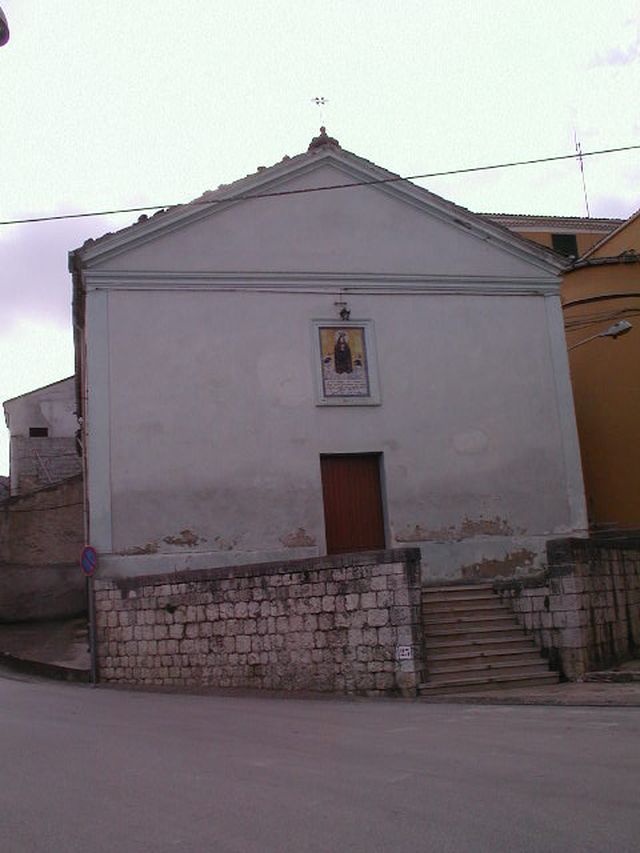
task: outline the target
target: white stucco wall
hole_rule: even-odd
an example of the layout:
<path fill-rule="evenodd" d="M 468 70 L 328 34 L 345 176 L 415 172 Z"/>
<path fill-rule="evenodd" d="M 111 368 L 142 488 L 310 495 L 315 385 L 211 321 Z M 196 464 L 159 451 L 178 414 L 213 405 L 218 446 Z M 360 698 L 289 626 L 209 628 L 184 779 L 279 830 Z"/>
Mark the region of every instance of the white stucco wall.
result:
<path fill-rule="evenodd" d="M 428 578 L 538 567 L 548 536 L 582 532 L 586 526 L 581 474 L 556 277 L 543 263 L 509 251 L 370 188 L 343 197 L 328 193 L 297 198 L 294 206 L 264 199 L 218 213 L 146 245 L 100 259 L 87 269 L 86 366 L 91 540 L 107 573 L 135 573 L 325 553 L 320 457 L 322 453 L 381 453 L 388 545 L 415 544 L 422 548 Z M 314 390 L 312 320 L 337 320 L 335 305 L 344 287 L 353 320 L 372 320 L 377 343 L 381 405 L 368 407 L 317 407 Z"/>

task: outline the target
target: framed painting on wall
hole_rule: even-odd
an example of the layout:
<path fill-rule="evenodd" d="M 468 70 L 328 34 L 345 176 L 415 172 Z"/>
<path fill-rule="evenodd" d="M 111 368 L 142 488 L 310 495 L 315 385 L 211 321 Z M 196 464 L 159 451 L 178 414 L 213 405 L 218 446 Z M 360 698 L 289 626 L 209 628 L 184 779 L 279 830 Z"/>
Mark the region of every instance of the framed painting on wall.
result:
<path fill-rule="evenodd" d="M 380 398 L 374 337 L 372 321 L 352 321 L 342 322 L 315 320 L 313 324 L 314 353 L 317 400 L 317 405 L 380 405 Z"/>

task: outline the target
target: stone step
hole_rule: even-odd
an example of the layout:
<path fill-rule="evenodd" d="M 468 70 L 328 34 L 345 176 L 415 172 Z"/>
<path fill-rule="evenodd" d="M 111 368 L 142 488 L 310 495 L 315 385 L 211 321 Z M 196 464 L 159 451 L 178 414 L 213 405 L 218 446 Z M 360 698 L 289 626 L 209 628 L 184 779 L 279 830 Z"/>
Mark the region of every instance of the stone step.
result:
<path fill-rule="evenodd" d="M 449 595 L 442 593 L 436 593 L 430 594 L 423 589 L 421 595 L 421 599 L 424 604 L 463 602 L 478 603 L 485 601 L 502 601 L 501 597 L 490 590 L 475 592 L 471 591 L 465 594 Z"/>
<path fill-rule="evenodd" d="M 433 648 L 433 641 L 456 641 L 463 640 L 465 644 L 475 640 L 502 638 L 512 640 L 518 640 L 526 637 L 521 628 L 512 624 L 507 624 L 503 627 L 490 626 L 488 627 L 460 626 L 456 628 L 449 628 L 439 629 L 432 627 L 425 634 L 425 645 L 427 649 Z"/>
<path fill-rule="evenodd" d="M 534 661 L 540 663 L 542 659 L 539 650 L 533 644 L 529 643 L 524 646 L 515 648 L 507 646 L 497 649 L 479 650 L 475 647 L 470 648 L 462 647 L 455 651 L 436 651 L 430 650 L 427 659 L 427 664 L 430 670 L 433 671 L 449 664 L 454 665 L 461 665 L 465 663 L 474 664 L 480 662 L 496 663 L 510 661 L 514 662 L 521 661 L 525 662 Z"/>
<path fill-rule="evenodd" d="M 507 648 L 513 650 L 520 648 L 533 649 L 538 649 L 531 639 L 521 632 L 515 633 L 513 638 L 502 636 L 491 638 L 483 637 L 471 640 L 458 638 L 451 640 L 435 638 L 430 639 L 427 649 L 428 654 L 437 653 L 454 653 L 458 651 L 471 653 L 475 650 L 489 651 Z"/>
<path fill-rule="evenodd" d="M 445 596 L 449 598 L 457 598 L 471 596 L 483 596 L 488 594 L 495 595 L 492 583 L 484 583 L 480 584 L 456 585 L 448 586 L 436 585 L 422 586 L 422 597 L 438 597 Z"/>
<path fill-rule="evenodd" d="M 428 683 L 438 683 L 447 682 L 457 678 L 471 678 L 482 675 L 511 676 L 517 676 L 528 677 L 533 674 L 549 673 L 548 665 L 539 657 L 537 659 L 526 661 L 508 661 L 499 663 L 483 662 L 472 664 L 465 662 L 458 666 L 454 665 L 439 667 L 428 667 Z"/>
<path fill-rule="evenodd" d="M 546 672 L 541 674 L 523 676 L 519 675 L 506 675 L 502 676 L 494 675 L 452 679 L 445 683 L 435 683 L 425 682 L 420 685 L 419 690 L 421 696 L 460 693 L 510 688 L 544 686 L 559 683 L 558 673 Z"/>
<path fill-rule="evenodd" d="M 445 601 L 427 602 L 422 605 L 425 616 L 430 615 L 451 613 L 455 614 L 472 613 L 478 612 L 482 613 L 491 612 L 513 612 L 509 604 L 505 603 L 494 597 L 493 600 L 483 600 L 469 601 L 460 599 L 451 601 Z"/>
<path fill-rule="evenodd" d="M 499 613 L 477 614 L 472 612 L 468 615 L 459 614 L 439 616 L 430 616 L 422 620 L 427 636 L 432 627 L 442 630 L 451 630 L 457 628 L 482 627 L 500 627 L 508 625 L 516 629 L 520 628 L 512 612 L 508 611 L 504 611 Z"/>

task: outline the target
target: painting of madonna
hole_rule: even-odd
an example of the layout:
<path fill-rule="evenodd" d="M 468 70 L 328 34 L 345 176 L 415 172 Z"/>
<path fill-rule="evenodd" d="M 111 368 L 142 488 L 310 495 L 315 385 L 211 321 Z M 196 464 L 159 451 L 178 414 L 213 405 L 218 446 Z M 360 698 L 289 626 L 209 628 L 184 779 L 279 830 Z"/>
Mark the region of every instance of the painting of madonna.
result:
<path fill-rule="evenodd" d="M 364 327 L 327 327 L 319 328 L 322 364 L 323 394 L 328 397 L 360 397 L 369 395 L 369 385 L 364 332 Z"/>

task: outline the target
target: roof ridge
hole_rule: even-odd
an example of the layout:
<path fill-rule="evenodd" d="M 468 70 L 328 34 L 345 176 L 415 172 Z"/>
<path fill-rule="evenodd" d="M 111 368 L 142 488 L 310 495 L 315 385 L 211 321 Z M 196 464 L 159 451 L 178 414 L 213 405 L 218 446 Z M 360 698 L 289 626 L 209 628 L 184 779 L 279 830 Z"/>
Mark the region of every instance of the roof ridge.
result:
<path fill-rule="evenodd" d="M 489 217 L 500 217 L 518 219 L 533 219 L 566 220 L 579 220 L 586 223 L 611 222 L 622 222 L 627 221 L 623 218 L 617 217 L 584 217 L 576 215 L 535 214 L 515 213 L 489 213 L 483 212 L 478 215 Z"/>

